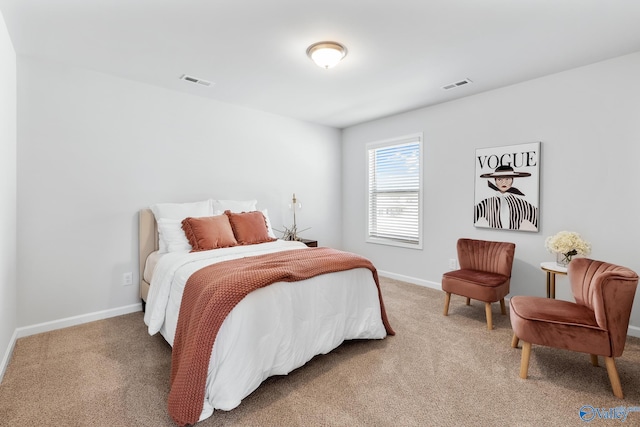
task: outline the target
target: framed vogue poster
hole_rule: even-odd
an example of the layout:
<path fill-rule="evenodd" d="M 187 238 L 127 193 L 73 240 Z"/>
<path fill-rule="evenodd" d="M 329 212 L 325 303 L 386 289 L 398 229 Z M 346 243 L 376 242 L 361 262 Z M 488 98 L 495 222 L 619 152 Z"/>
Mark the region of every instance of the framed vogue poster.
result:
<path fill-rule="evenodd" d="M 475 193 L 474 226 L 483 228 L 504 229 L 537 232 L 539 228 L 539 190 L 540 142 L 529 143 L 489 148 L 476 149 L 475 158 Z"/>

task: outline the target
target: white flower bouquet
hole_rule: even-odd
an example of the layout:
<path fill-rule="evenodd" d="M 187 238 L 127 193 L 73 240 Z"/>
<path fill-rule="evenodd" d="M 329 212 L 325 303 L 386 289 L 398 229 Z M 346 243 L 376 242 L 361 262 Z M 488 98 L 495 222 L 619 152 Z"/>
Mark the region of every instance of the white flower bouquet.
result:
<path fill-rule="evenodd" d="M 568 263 L 574 255 L 588 255 L 592 249 L 590 243 L 584 241 L 577 232 L 562 231 L 545 239 L 545 247 L 549 252 L 563 255 L 563 260 L 562 264 Z"/>

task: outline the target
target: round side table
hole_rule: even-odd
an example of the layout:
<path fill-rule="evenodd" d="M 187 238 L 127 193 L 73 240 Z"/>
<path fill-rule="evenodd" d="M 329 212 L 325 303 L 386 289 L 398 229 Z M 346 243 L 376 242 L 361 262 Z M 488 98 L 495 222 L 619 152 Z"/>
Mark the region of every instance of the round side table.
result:
<path fill-rule="evenodd" d="M 559 266 L 556 262 L 542 262 L 540 265 L 541 269 L 546 272 L 546 290 L 547 298 L 551 298 L 555 299 L 555 283 L 556 275 L 567 275 L 567 268 Z"/>

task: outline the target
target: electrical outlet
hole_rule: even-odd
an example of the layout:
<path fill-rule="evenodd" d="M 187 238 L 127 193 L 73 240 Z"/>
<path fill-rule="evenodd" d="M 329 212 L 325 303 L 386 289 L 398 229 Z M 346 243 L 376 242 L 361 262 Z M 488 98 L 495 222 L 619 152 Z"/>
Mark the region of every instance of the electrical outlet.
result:
<path fill-rule="evenodd" d="M 125 286 L 132 285 L 133 281 L 133 277 L 132 272 L 127 272 L 123 274 L 122 281 L 123 286 Z"/>
<path fill-rule="evenodd" d="M 450 270 L 456 270 L 457 268 L 457 260 L 455 259 L 449 259 L 449 263 L 448 266 Z"/>

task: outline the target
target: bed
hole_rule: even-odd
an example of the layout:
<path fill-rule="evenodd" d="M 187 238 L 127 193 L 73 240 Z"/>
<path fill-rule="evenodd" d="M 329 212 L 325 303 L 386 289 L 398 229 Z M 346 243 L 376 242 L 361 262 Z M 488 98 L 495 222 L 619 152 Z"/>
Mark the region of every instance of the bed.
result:
<path fill-rule="evenodd" d="M 198 402 L 198 414 L 188 419 L 173 413 L 170 392 L 169 401 L 169 412 L 176 423 L 182 425 L 195 423 L 211 416 L 215 409 L 230 410 L 236 407 L 267 378 L 274 375 L 285 375 L 304 364 L 316 355 L 328 353 L 347 339 L 382 339 L 393 332 L 387 321 L 375 271 L 367 268 L 353 268 L 318 275 L 296 282 L 280 281 L 251 292 L 232 308 L 217 331 L 209 354 L 203 402 Z M 204 270 L 256 260 L 262 257 L 301 256 L 304 252 L 328 248 L 308 248 L 303 243 L 272 239 L 263 243 L 237 245 L 211 250 L 162 252 L 158 224 L 151 208 L 139 211 L 140 294 L 145 312 L 144 319 L 152 336 L 159 332 L 174 349 L 172 365 L 176 365 L 176 331 L 185 333 L 184 320 L 179 331 L 179 317 L 184 289 L 188 280 Z M 211 208 L 210 213 L 220 213 Z"/>

